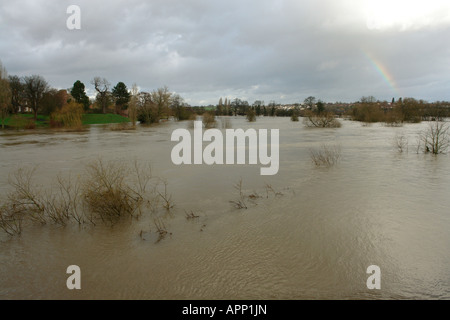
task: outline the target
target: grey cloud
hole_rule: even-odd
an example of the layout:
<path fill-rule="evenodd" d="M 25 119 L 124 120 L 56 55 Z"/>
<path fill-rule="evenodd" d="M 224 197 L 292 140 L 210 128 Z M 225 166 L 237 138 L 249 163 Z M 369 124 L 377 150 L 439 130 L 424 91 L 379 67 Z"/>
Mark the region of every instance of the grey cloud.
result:
<path fill-rule="evenodd" d="M 216 103 L 221 96 L 246 98 L 251 102 L 257 99 L 284 102 L 297 102 L 312 94 L 326 101 L 353 101 L 364 95 L 373 95 L 381 99 L 389 99 L 398 94 L 431 100 L 448 100 L 449 68 L 448 59 L 450 46 L 447 42 L 450 30 L 448 24 L 401 31 L 397 29 L 381 30 L 368 30 L 363 5 L 366 1 L 311 1 L 274 1 L 265 0 L 231 1 L 141 0 L 123 1 L 77 1 L 82 13 L 82 30 L 71 31 L 66 28 L 66 8 L 74 1 L 4 1 L 0 15 L 0 58 L 11 75 L 42 74 L 54 87 L 69 88 L 78 78 L 87 85 L 94 76 L 106 77 L 113 84 L 123 80 L 129 87 L 136 82 L 143 90 L 151 90 L 164 85 L 180 94 L 193 104 Z M 368 57 L 367 53 L 384 67 L 398 87 L 398 92 L 392 89 Z M 445 21 L 445 14 L 435 18 Z"/>

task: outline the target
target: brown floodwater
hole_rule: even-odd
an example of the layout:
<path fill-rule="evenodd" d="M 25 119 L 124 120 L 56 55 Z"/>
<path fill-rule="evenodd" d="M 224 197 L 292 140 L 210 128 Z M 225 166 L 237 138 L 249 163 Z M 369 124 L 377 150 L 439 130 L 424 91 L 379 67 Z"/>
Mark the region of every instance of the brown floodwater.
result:
<path fill-rule="evenodd" d="M 104 126 L 91 126 L 86 132 L 68 133 L 45 130 L 29 134 L 10 132 L 0 132 L 0 200 L 9 192 L 8 175 L 20 167 L 37 166 L 35 178 L 37 183 L 47 187 L 58 174 L 80 174 L 91 160 L 99 159 L 131 163 L 135 160 L 152 166 L 153 174 L 166 179 L 175 207 L 163 220 L 171 235 L 155 244 L 155 228 L 150 217 L 145 215 L 139 220 L 125 220 L 111 227 L 100 224 L 96 226 L 71 224 L 65 227 L 53 225 L 26 225 L 21 236 L 9 237 L 0 232 L 0 299 L 446 299 L 450 299 L 450 155 L 433 156 L 416 153 L 416 136 L 427 124 L 409 124 L 399 128 L 390 128 L 375 124 L 368 127 L 346 120 L 340 129 L 306 129 L 301 122 L 294 123 L 288 118 L 261 118 L 255 123 L 247 123 L 244 118 L 231 118 L 232 128 L 280 129 L 280 169 L 276 176 L 260 176 L 260 165 L 173 165 L 170 152 L 176 143 L 170 140 L 172 131 L 179 127 L 189 128 L 189 123 L 167 123 L 134 131 L 113 131 Z M 324 143 L 340 145 L 342 155 L 340 163 L 332 168 L 315 168 L 310 159 L 310 150 Z M 245 194 L 259 194 L 261 198 L 247 201 L 248 209 L 235 209 L 230 202 L 239 197 L 234 185 L 242 179 Z M 68 265 L 78 265 L 81 269 L 81 290 L 69 291 L 66 286 Z M 370 264 L 381 268 L 381 290 L 369 290 L 366 284 Z M 408 152 L 398 153 L 393 141 L 398 133 L 408 137 Z M 193 212 L 199 218 L 186 220 L 186 212 Z M 280 194 L 267 193 L 267 184 Z"/>

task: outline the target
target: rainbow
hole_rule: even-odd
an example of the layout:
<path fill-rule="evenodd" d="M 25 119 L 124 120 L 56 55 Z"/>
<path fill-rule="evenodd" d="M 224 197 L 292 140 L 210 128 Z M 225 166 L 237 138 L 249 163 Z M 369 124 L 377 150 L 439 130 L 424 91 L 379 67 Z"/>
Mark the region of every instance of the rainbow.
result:
<path fill-rule="evenodd" d="M 366 51 L 363 51 L 363 53 L 366 58 L 370 63 L 375 70 L 380 74 L 384 81 L 390 88 L 397 97 L 401 96 L 397 84 L 392 75 L 385 66 L 385 65 L 380 62 L 380 61 L 376 59 Z"/>

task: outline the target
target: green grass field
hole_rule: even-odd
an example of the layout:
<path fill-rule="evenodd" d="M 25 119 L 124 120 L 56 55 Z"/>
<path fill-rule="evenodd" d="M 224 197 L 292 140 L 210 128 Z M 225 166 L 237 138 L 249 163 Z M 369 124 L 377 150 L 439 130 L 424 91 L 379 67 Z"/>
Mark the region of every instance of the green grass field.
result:
<path fill-rule="evenodd" d="M 111 124 L 129 122 L 129 118 L 125 117 L 115 114 L 85 114 L 82 121 L 83 125 L 100 124 Z M 6 118 L 4 122 L 5 126 L 13 126 L 19 122 L 25 122 L 33 120 L 33 114 L 19 114 L 17 118 L 10 117 Z M 36 123 L 36 127 L 41 128 L 49 127 L 50 120 L 49 116 L 42 115 L 38 115 Z M 1 121 L 0 124 L 1 127 Z"/>
<path fill-rule="evenodd" d="M 130 122 L 129 118 L 125 117 L 115 114 L 85 114 L 83 117 L 83 125 L 98 124 L 104 124 L 119 123 Z"/>
<path fill-rule="evenodd" d="M 12 117 L 14 116 L 7 117 L 4 121 L 4 125 L 7 126 L 22 126 L 29 122 L 33 122 L 34 116 L 31 114 L 19 114 L 19 115 Z M 37 120 L 35 123 L 37 128 L 38 127 L 48 127 L 49 125 L 49 120 L 50 122 L 49 116 L 39 115 L 38 114 Z M 1 121 L 0 124 L 1 126 Z"/>

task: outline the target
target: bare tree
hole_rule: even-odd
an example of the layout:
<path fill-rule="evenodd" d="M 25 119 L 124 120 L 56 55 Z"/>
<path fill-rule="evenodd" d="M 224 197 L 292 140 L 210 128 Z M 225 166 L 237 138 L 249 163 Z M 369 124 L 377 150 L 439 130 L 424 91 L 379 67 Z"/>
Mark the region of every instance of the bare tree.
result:
<path fill-rule="evenodd" d="M 37 116 L 38 112 L 41 107 L 41 101 L 45 93 L 49 90 L 49 86 L 46 80 L 42 76 L 36 75 L 31 75 L 33 76 L 28 76 L 24 78 L 24 91 L 26 99 L 28 103 L 28 107 L 32 108 L 34 115 L 34 119 L 37 120 Z"/>
<path fill-rule="evenodd" d="M 399 153 L 403 153 L 404 151 L 408 152 L 408 138 L 402 133 L 400 134 L 396 134 L 394 142 L 394 144 L 397 149 Z"/>
<path fill-rule="evenodd" d="M 360 98 L 360 102 L 363 103 L 367 103 L 371 104 L 376 103 L 377 99 L 373 96 L 364 96 Z"/>
<path fill-rule="evenodd" d="M 307 97 L 304 101 L 304 104 L 309 108 L 307 109 L 313 110 L 314 106 L 315 106 L 316 102 L 317 101 L 315 97 L 311 96 Z"/>
<path fill-rule="evenodd" d="M 111 84 L 104 78 L 96 77 L 90 82 L 94 85 L 94 87 L 98 94 L 97 95 L 97 102 L 98 102 L 102 109 L 102 113 L 106 113 L 110 102 L 110 88 Z"/>
<path fill-rule="evenodd" d="M 3 130 L 4 126 L 4 122 L 5 120 L 8 115 L 9 108 L 11 100 L 11 92 L 6 70 L 2 65 L 0 61 L 0 116 L 2 127 Z"/>
<path fill-rule="evenodd" d="M 164 117 L 168 117 L 169 113 L 169 107 L 171 100 L 172 93 L 169 90 L 167 86 L 166 86 L 162 88 L 159 88 L 151 93 L 152 100 L 155 105 L 156 105 L 157 111 L 157 116 L 158 120 Z"/>
<path fill-rule="evenodd" d="M 9 76 L 9 80 L 11 91 L 11 109 L 12 113 L 17 114 L 24 101 L 24 84 L 21 78 L 15 75 L 13 76 Z"/>
<path fill-rule="evenodd" d="M 450 143 L 449 136 L 449 130 L 450 128 L 447 122 L 441 121 L 435 121 L 430 123 L 428 129 L 419 134 L 419 138 L 418 139 L 419 143 L 418 150 L 422 148 L 423 152 L 428 153 L 436 154 L 445 153 L 448 149 Z"/>

